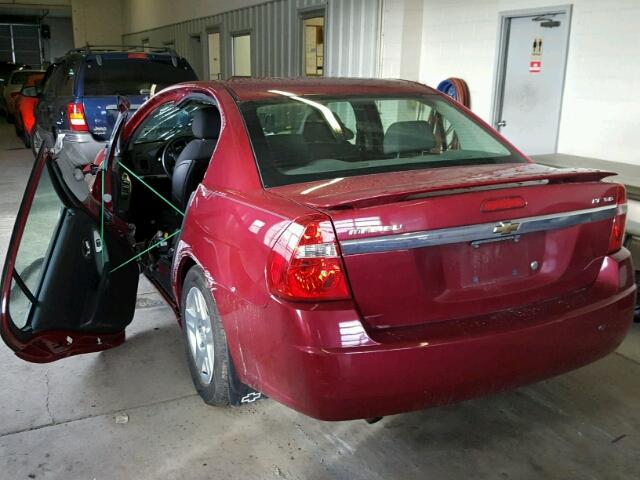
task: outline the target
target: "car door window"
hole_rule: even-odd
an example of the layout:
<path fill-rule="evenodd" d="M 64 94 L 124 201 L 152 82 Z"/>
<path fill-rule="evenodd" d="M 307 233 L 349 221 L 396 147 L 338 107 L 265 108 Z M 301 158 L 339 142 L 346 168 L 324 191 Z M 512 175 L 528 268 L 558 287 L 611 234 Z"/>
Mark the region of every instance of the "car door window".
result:
<path fill-rule="evenodd" d="M 189 108 L 178 108 L 173 102 L 169 102 L 162 105 L 149 115 L 132 136 L 132 145 L 144 143 L 165 142 L 173 138 L 184 135 L 191 135 L 191 127 L 192 117 Z"/>
<path fill-rule="evenodd" d="M 43 97 L 50 99 L 54 97 L 57 83 L 60 82 L 63 65 L 57 65 L 46 80 L 43 92 Z"/>
<path fill-rule="evenodd" d="M 16 327 L 23 329 L 28 323 L 29 314 L 32 306 L 31 298 L 38 298 L 38 291 L 46 267 L 45 260 L 59 226 L 63 205 L 53 186 L 47 169 L 44 169 L 37 187 L 31 208 L 22 236 L 15 262 L 15 269 L 19 279 L 14 278 L 12 286 L 9 307 L 12 319 Z"/>

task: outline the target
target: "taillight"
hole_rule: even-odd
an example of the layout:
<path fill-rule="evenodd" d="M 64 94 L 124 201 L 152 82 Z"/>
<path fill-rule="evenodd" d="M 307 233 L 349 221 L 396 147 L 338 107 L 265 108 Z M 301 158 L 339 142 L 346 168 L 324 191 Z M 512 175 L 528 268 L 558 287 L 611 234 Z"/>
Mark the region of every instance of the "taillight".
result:
<path fill-rule="evenodd" d="M 616 215 L 613 220 L 609 244 L 609 253 L 614 253 L 622 248 L 625 234 L 625 228 L 627 208 L 626 197 L 626 189 L 621 185 L 618 186 L 617 199 L 617 210 Z"/>
<path fill-rule="evenodd" d="M 278 239 L 271 253 L 266 272 L 270 289 L 275 294 L 288 300 L 301 301 L 334 300 L 350 298 L 349 290 L 339 248 L 330 219 L 322 215 L 315 215 L 307 217 L 302 217 L 291 223 Z"/>
<path fill-rule="evenodd" d="M 71 103 L 67 105 L 67 111 L 69 122 L 70 130 L 75 131 L 79 131 L 84 132 L 88 131 L 88 127 L 86 122 L 84 109 L 82 104 L 78 103 Z"/>

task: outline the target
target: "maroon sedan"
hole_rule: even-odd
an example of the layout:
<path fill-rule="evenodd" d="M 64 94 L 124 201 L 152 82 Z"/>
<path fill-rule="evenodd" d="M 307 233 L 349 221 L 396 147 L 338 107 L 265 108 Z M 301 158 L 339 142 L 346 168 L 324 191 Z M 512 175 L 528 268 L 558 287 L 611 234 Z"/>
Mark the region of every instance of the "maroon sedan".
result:
<path fill-rule="evenodd" d="M 150 278 L 174 309 L 184 332 L 188 362 L 196 388 L 207 404 L 222 405 L 251 402 L 265 394 L 307 415 L 328 420 L 368 418 L 425 408 L 529 384 L 593 362 L 617 348 L 631 325 L 636 291 L 629 252 L 622 245 L 626 207 L 624 187 L 601 181 L 612 173 L 585 169 L 560 170 L 536 165 L 465 108 L 426 86 L 404 81 L 350 80 L 240 80 L 181 84 L 162 91 L 131 115 L 124 103 L 109 146 L 92 167 L 82 170 L 52 153 L 39 153 L 16 222 L 2 280 L 1 332 L 5 341 L 24 361 L 49 362 L 72 355 L 109 349 L 122 343 L 134 313 L 139 272 Z"/>

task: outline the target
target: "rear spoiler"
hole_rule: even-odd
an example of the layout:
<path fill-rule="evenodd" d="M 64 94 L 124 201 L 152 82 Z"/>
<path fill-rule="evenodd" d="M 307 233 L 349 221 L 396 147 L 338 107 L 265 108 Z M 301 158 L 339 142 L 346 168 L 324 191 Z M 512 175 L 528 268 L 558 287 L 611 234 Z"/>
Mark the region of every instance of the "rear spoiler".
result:
<path fill-rule="evenodd" d="M 538 184 L 596 182 L 608 177 L 618 175 L 614 172 L 591 169 L 559 169 L 533 164 L 528 164 L 523 167 L 509 167 L 497 172 L 490 172 L 486 175 L 479 174 L 467 176 L 463 178 L 452 175 L 448 178 L 447 168 L 432 170 L 433 175 L 423 180 L 418 177 L 412 184 L 392 186 L 388 190 L 373 194 L 367 191 L 357 192 L 351 192 L 343 198 L 338 195 L 319 196 L 310 201 L 317 208 L 328 209 L 353 208 L 405 200 L 464 193 L 469 191 L 488 190 L 526 186 Z"/>

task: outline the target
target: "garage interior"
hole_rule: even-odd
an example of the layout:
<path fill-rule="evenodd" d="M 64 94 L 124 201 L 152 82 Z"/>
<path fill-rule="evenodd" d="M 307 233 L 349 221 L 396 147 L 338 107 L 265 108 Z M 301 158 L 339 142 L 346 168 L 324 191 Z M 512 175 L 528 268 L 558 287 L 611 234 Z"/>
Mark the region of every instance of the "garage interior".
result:
<path fill-rule="evenodd" d="M 442 407 L 392 416 L 370 425 L 363 421 L 321 422 L 267 399 L 231 409 L 210 408 L 200 400 L 189 379 L 182 338 L 173 313 L 150 282 L 140 281 L 134 321 L 127 330 L 127 343 L 117 348 L 42 365 L 22 362 L 5 345 L 0 345 L 0 479 L 207 479 L 212 478 L 339 479 L 462 479 L 639 479 L 640 475 L 640 324 L 636 323 L 615 353 L 575 371 L 513 391 Z M 463 79 L 468 86 L 471 111 L 499 131 L 536 162 L 555 167 L 595 168 L 619 173 L 609 180 L 625 184 L 630 205 L 626 226 L 640 238 L 640 99 L 640 61 L 640 2 L 633 0 L 579 0 L 560 5 L 541 0 L 238 0 L 232 3 L 215 0 L 18 0 L 0 3 L 0 60 L 45 69 L 69 50 L 87 45 L 135 46 L 145 53 L 156 47 L 170 48 L 187 59 L 201 80 L 220 80 L 235 77 L 321 77 L 398 78 L 435 87 L 448 78 Z M 4 259 L 21 199 L 34 161 L 33 154 L 14 133 L 14 126 L 0 117 L 0 257 Z M 550 73 L 544 85 L 533 86 L 529 79 L 542 71 Z M 640 240 L 631 241 L 628 247 L 640 253 Z M 520 61 L 527 69 L 513 68 Z"/>

